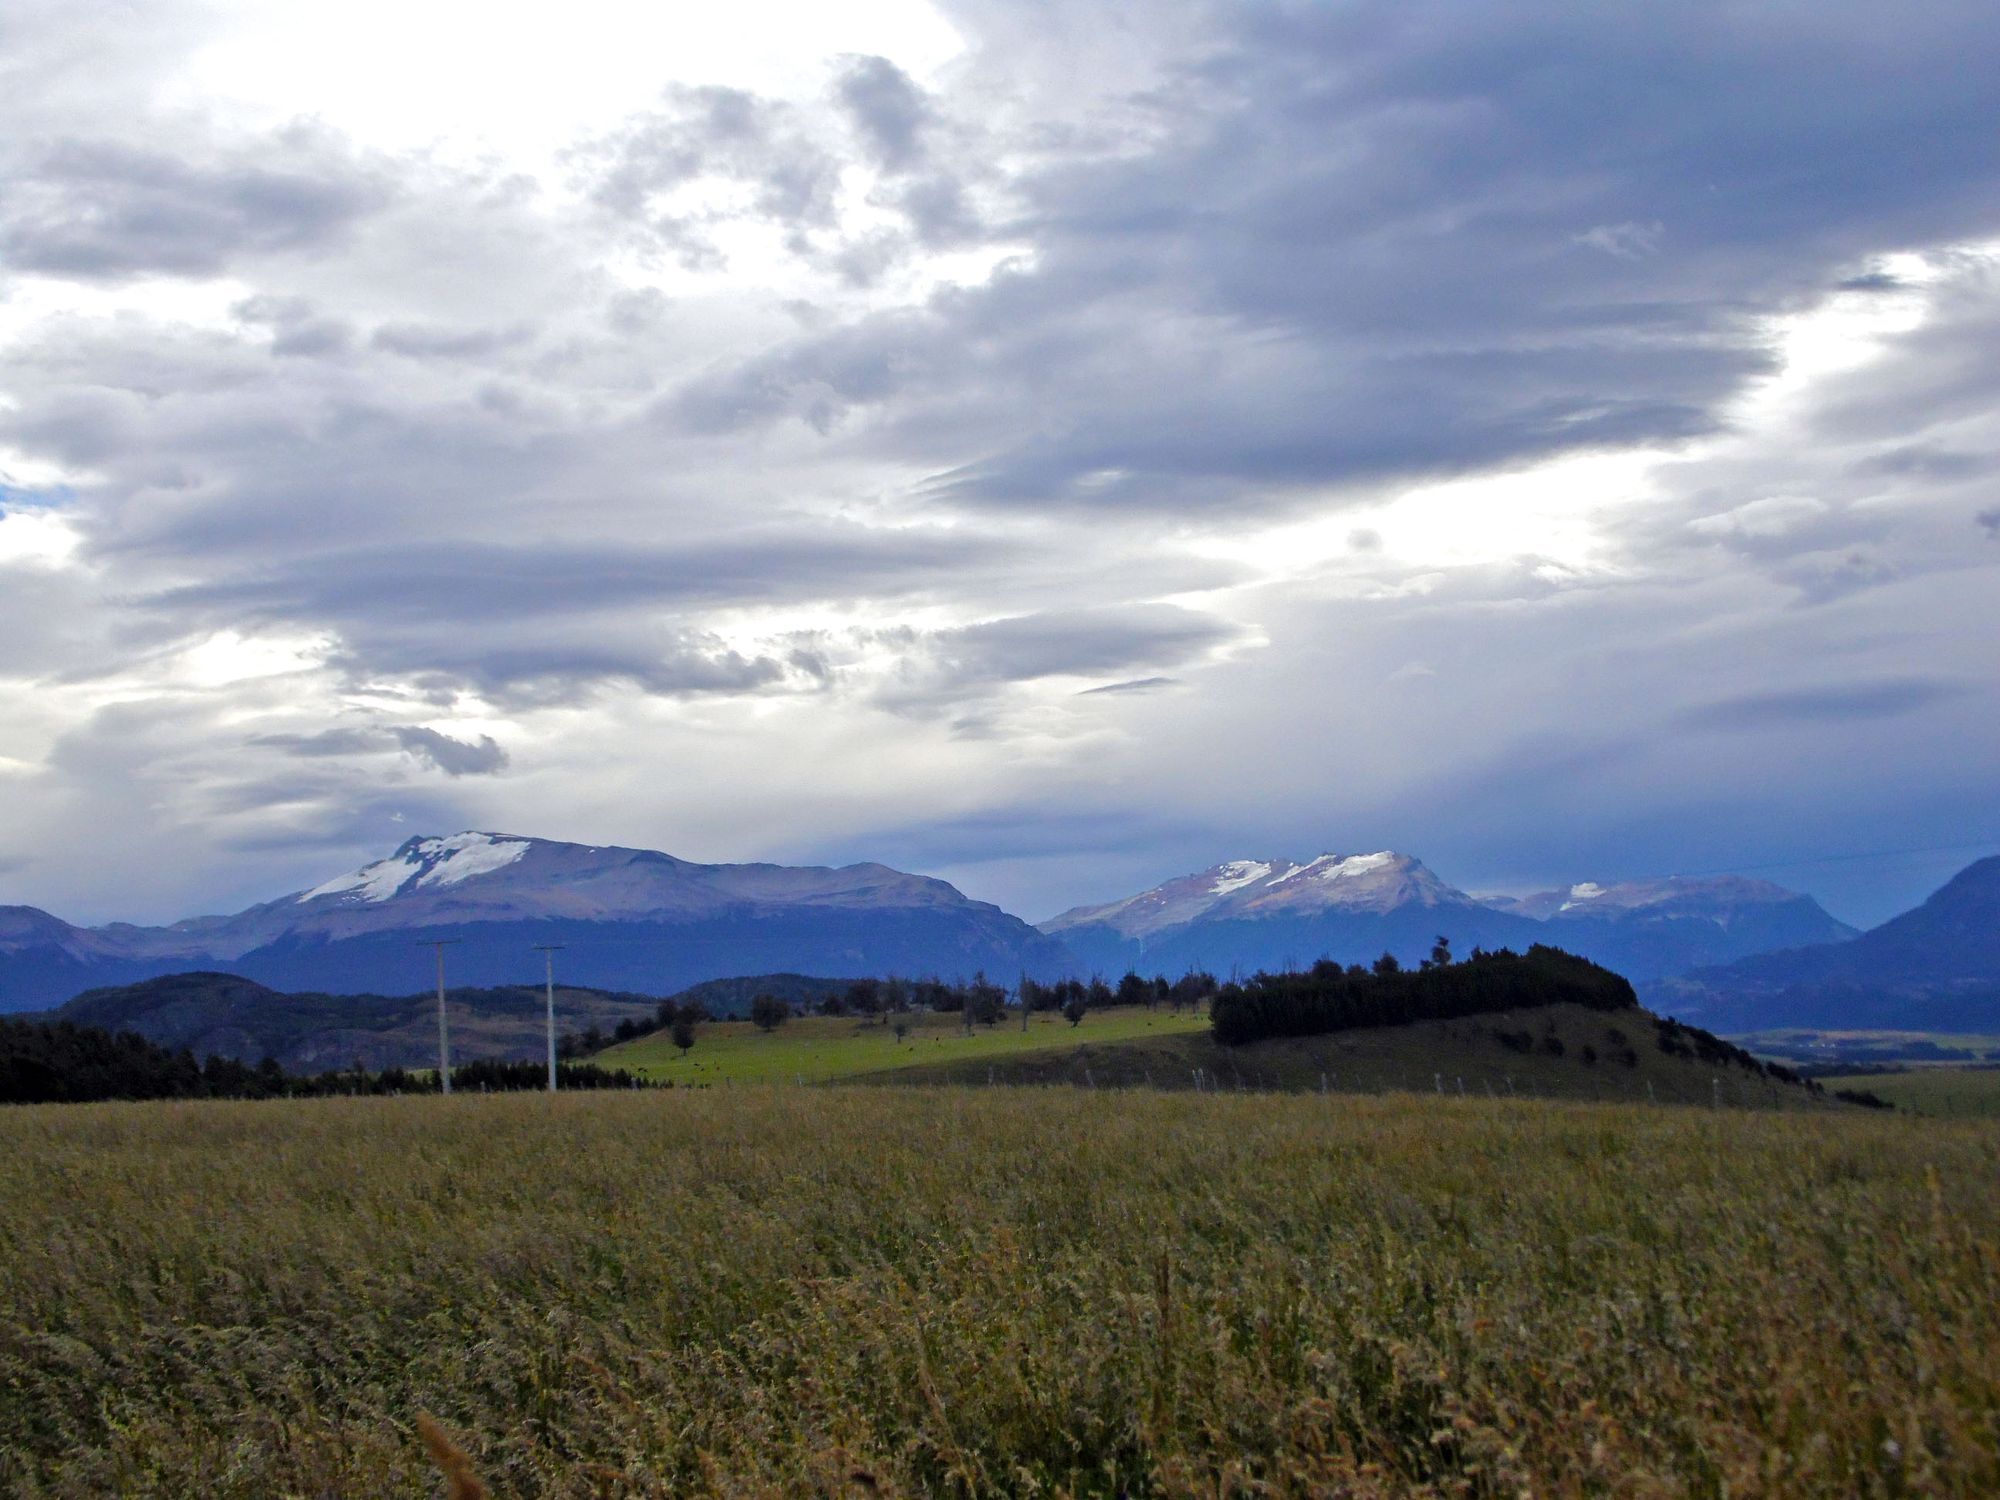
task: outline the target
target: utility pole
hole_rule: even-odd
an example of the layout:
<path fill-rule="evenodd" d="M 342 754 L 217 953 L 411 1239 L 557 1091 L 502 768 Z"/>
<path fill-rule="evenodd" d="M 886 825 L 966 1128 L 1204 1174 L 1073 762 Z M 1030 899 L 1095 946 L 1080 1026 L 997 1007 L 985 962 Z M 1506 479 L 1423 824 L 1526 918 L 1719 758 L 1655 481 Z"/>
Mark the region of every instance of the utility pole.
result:
<path fill-rule="evenodd" d="M 444 948 L 462 942 L 456 938 L 423 941 L 419 946 L 433 946 L 436 953 L 438 1030 L 439 1042 L 439 1073 L 442 1094 L 451 1094 L 451 1080 L 446 1001 Z"/>
<path fill-rule="evenodd" d="M 551 1094 L 557 1091 L 557 1066 L 555 1016 L 553 989 L 553 953 L 564 949 L 565 945 L 535 945 L 535 951 L 543 951 L 545 958 L 547 1067 L 548 1090 Z"/>

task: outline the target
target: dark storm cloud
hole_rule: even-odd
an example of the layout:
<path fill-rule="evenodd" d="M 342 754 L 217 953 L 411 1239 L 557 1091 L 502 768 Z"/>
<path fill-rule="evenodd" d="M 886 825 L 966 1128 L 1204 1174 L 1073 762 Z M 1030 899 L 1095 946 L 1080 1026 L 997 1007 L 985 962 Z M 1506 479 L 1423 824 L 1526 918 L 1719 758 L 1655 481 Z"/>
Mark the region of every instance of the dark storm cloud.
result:
<path fill-rule="evenodd" d="M 513 644 L 500 637 L 458 649 L 430 638 L 369 637 L 361 648 L 336 660 L 360 680 L 387 674 L 406 677 L 441 704 L 468 688 L 511 709 L 586 702 L 600 691 L 622 684 L 664 698 L 743 694 L 776 687 L 788 677 L 787 663 L 767 654 L 740 652 L 698 632 L 666 630 L 625 631 L 626 640 L 605 644 L 599 631 L 571 632 L 565 637 Z"/>
<path fill-rule="evenodd" d="M 300 128 L 276 137 L 262 149 L 205 160 L 108 140 L 62 139 L 10 165 L 8 194 L 0 200 L 0 266 L 86 280 L 116 280 L 140 274 L 214 275 L 243 255 L 324 250 L 388 198 L 388 186 L 329 141 Z"/>
<path fill-rule="evenodd" d="M 1717 6 L 1600 9 L 1420 5 L 1385 7 L 1215 7 L 1202 47 L 1153 92 L 1146 149 L 1108 140 L 1036 160 L 1011 185 L 1017 213 L 995 232 L 1034 245 L 1033 265 L 910 313 L 810 337 L 688 386 L 672 409 L 711 433 L 794 418 L 820 430 L 870 421 L 885 447 L 906 451 L 942 428 L 983 449 L 950 468 L 940 496 L 999 506 L 1206 510 L 1282 502 L 1348 481 L 1457 471 L 1584 447 L 1680 440 L 1717 430 L 1725 400 L 1768 364 L 1757 315 L 1826 289 L 1886 243 L 1927 242 L 1977 231 L 2000 217 L 2000 168 L 1981 146 L 1991 120 L 1985 77 L 2000 61 L 2000 26 L 1961 10 L 1904 30 L 1865 6 L 1817 8 L 1809 27 Z"/>
<path fill-rule="evenodd" d="M 270 734 L 254 737 L 250 743 L 303 758 L 335 758 L 377 752 L 388 740 L 388 731 L 379 727 L 346 726 L 307 734 L 301 733 Z"/>
<path fill-rule="evenodd" d="M 1682 719 L 1689 727 L 1727 730 L 1776 728 L 1897 717 L 1964 694 L 1968 689 L 1964 683 L 1928 678 L 1906 678 L 1743 695 L 1692 710 Z"/>
<path fill-rule="evenodd" d="M 378 753 L 387 748 L 396 748 L 450 776 L 495 774 L 510 763 L 506 751 L 490 736 L 482 735 L 475 741 L 466 741 L 423 726 L 397 726 L 347 726 L 306 734 L 274 734 L 255 737 L 250 743 L 308 759 L 334 759 Z"/>
<path fill-rule="evenodd" d="M 400 726 L 390 731 L 406 752 L 452 777 L 493 774 L 506 767 L 510 758 L 491 736 L 481 735 L 476 742 L 467 742 L 428 728 L 413 726 Z"/>

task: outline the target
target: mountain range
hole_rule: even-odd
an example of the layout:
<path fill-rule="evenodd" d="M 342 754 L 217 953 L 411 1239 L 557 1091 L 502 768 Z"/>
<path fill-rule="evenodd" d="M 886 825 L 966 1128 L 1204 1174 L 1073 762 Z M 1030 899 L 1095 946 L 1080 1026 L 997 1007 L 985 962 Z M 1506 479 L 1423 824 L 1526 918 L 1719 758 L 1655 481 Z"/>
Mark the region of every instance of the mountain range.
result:
<path fill-rule="evenodd" d="M 1062 945 L 989 903 L 973 901 L 945 882 L 866 863 L 834 868 L 692 863 L 656 851 L 576 844 L 483 832 L 410 839 L 386 859 L 230 916 L 200 917 L 157 929 L 121 924 L 83 930 L 31 907 L 0 908 L 0 1011 L 51 1007 L 84 990 L 189 970 L 223 970 L 281 990 L 407 992 L 424 985 L 432 957 L 418 945 L 450 940 L 449 972 L 453 984 L 505 985 L 537 974 L 536 944 L 565 944 L 559 967 L 566 981 L 608 990 L 668 994 L 717 976 L 787 970 L 844 978 L 884 973 L 968 975 L 975 971 L 1055 977 L 1075 964 Z"/>
<path fill-rule="evenodd" d="M 1277 858 L 1232 860 L 1108 904 L 1072 909 L 1040 925 L 1090 965 L 1107 969 L 1137 966 L 1169 972 L 1192 966 L 1220 973 L 1309 964 L 1320 957 L 1365 964 L 1387 950 L 1406 963 L 1420 959 L 1441 935 L 1462 955 L 1473 946 L 1523 948 L 1537 941 L 1559 946 L 1643 981 L 1778 948 L 1846 940 L 1856 931 L 1830 916 L 1811 898 L 1767 882 L 1732 877 L 1676 878 L 1606 885 L 1589 882 L 1526 897 L 1477 898 L 1446 883 L 1418 859 L 1389 850 L 1362 854 L 1325 854 L 1303 863 Z"/>
<path fill-rule="evenodd" d="M 2000 856 L 1969 865 L 1920 905 L 1847 942 L 1821 944 L 1750 956 L 1728 965 L 1702 969 L 1650 988 L 1647 1002 L 1715 1030 L 1742 1031 L 1796 1027 L 2000 1033 Z"/>
<path fill-rule="evenodd" d="M 1053 978 L 1066 974 L 1240 972 L 1308 965 L 1321 957 L 1366 964 L 1387 950 L 1410 964 L 1444 935 L 1457 953 L 1549 942 L 1626 974 L 1655 1005 L 1724 1031 L 1782 1024 L 1934 1026 L 2000 1025 L 2000 859 L 1975 864 L 1918 909 L 1860 936 L 1799 892 L 1735 876 L 1576 884 L 1532 895 L 1479 897 L 1448 884 L 1415 857 L 1394 851 L 1232 860 L 1109 903 L 1071 909 L 1036 928 L 941 881 L 869 863 L 836 868 L 694 863 L 653 851 L 473 832 L 410 839 L 387 858 L 238 913 L 147 928 L 123 923 L 81 929 L 33 907 L 0 907 L 0 1012 L 48 1008 L 84 991 L 194 970 L 223 971 L 284 992 L 410 994 L 432 977 L 430 942 L 450 940 L 449 977 L 454 986 L 506 986 L 539 976 L 535 945 L 565 944 L 558 971 L 565 983 L 644 995 L 667 995 L 704 981 L 783 971 L 837 978 L 884 974 Z"/>

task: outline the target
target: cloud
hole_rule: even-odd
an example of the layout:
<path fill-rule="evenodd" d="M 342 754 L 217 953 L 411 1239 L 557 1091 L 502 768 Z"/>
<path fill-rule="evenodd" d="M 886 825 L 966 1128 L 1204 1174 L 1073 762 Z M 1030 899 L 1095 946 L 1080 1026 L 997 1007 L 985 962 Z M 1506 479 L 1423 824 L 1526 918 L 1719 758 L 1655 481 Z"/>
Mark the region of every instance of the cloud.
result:
<path fill-rule="evenodd" d="M 776 225 L 795 254 L 809 251 L 813 233 L 833 225 L 839 174 L 839 158 L 817 141 L 795 107 L 734 88 L 676 86 L 665 91 L 665 108 L 628 123 L 617 132 L 578 149 L 575 160 L 591 175 L 593 196 L 600 205 L 690 266 L 720 266 L 726 259 L 712 231 L 735 213 L 696 203 L 680 206 L 675 196 L 711 178 L 746 190 L 750 215 Z"/>
<path fill-rule="evenodd" d="M 219 273 L 244 256 L 326 250 L 387 200 L 386 184 L 309 128 L 292 128 L 251 149 L 200 160 L 111 140 L 63 139 L 46 146 L 9 170 L 10 191 L 0 203 L 0 263 L 14 269 L 89 280 L 117 280 L 144 274 L 208 275 Z"/>
<path fill-rule="evenodd" d="M 933 115 L 924 92 L 896 65 L 883 57 L 859 57 L 851 59 L 842 71 L 837 84 L 838 96 L 875 161 L 888 171 L 907 171 L 923 157 L 923 134 Z"/>
<path fill-rule="evenodd" d="M 481 735 L 475 740 L 464 740 L 424 726 L 399 725 L 391 726 L 346 726 L 309 733 L 285 733 L 256 736 L 250 743 L 306 759 L 339 758 L 380 753 L 395 747 L 450 777 L 496 774 L 510 763 L 507 753 L 490 735 Z"/>
<path fill-rule="evenodd" d="M 1575 238 L 1577 243 L 1618 258 L 1629 259 L 1653 255 L 1658 252 L 1666 228 L 1657 221 L 1643 224 L 1628 222 L 1595 226 Z"/>
<path fill-rule="evenodd" d="M 990 621 L 936 634 L 930 647 L 954 682 L 1031 681 L 1041 677 L 1097 674 L 1127 670 L 1135 666 L 1188 662 L 1236 638 L 1238 632 L 1224 621 L 1176 606 L 1158 605 L 1059 611 Z"/>
<path fill-rule="evenodd" d="M 1935 679 L 1908 678 L 1751 694 L 1706 705 L 1687 714 L 1684 721 L 1692 727 L 1729 730 L 1781 728 L 1795 725 L 1898 717 L 1966 692 L 1965 684 Z"/>
<path fill-rule="evenodd" d="M 480 359 L 530 340 L 534 331 L 527 327 L 475 329 L 456 329 L 420 324 L 389 324 L 377 329 L 370 340 L 376 348 L 417 359 Z"/>
<path fill-rule="evenodd" d="M 505 768 L 509 759 L 505 750 L 489 735 L 482 735 L 472 742 L 457 739 L 438 731 L 418 726 L 400 726 L 391 731 L 407 753 L 452 777 L 493 774 Z"/>

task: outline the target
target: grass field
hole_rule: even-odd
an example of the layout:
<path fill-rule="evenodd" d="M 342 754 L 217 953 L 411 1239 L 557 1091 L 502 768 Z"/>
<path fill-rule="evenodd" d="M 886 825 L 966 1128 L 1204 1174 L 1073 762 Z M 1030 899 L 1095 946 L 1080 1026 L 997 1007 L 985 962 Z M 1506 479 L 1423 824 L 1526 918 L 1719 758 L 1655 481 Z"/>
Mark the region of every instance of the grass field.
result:
<path fill-rule="evenodd" d="M 1853 1112 L 1812 1114 L 1459 1100 L 1023 1089 L 743 1089 L 643 1093 L 14 1108 L 0 1113 L 0 1491 L 12 1496 L 429 1496 L 443 1491 L 413 1432 L 420 1411 L 435 1413 L 497 1495 L 1976 1496 L 2000 1489 L 2000 1127 Z"/>
<path fill-rule="evenodd" d="M 994 1027 L 977 1027 L 968 1035 L 958 1015 L 916 1011 L 901 1018 L 911 1029 L 899 1042 L 889 1020 L 846 1017 L 798 1017 L 767 1034 L 746 1021 L 704 1023 L 699 1029 L 696 1045 L 684 1059 L 663 1032 L 614 1047 L 592 1057 L 602 1066 L 628 1069 L 654 1079 L 687 1084 L 816 1083 L 906 1067 L 944 1063 L 985 1064 L 1024 1053 L 1207 1030 L 1206 1014 L 1118 1006 L 1087 1014 L 1076 1028 L 1054 1013 L 1035 1013 L 1024 1032 L 1017 1013 Z"/>
<path fill-rule="evenodd" d="M 1823 1078 L 1821 1082 L 1829 1089 L 1844 1088 L 1866 1090 L 1902 1108 L 1928 1116 L 1943 1118 L 2000 1118 L 2000 1068 L 1961 1068 L 1934 1066 L 1893 1073 L 1876 1073 Z"/>

